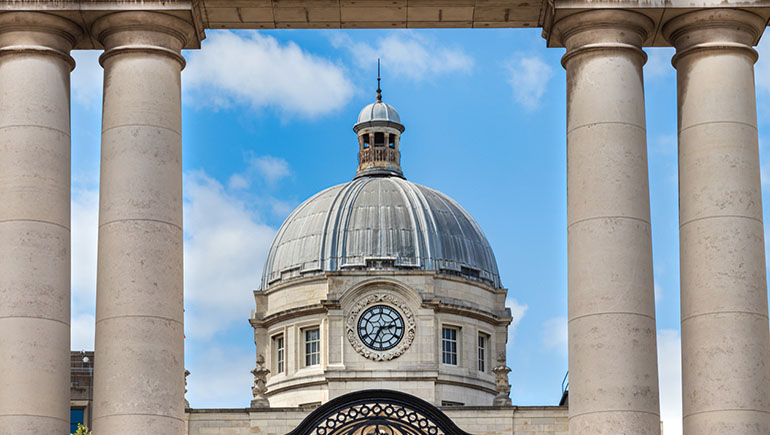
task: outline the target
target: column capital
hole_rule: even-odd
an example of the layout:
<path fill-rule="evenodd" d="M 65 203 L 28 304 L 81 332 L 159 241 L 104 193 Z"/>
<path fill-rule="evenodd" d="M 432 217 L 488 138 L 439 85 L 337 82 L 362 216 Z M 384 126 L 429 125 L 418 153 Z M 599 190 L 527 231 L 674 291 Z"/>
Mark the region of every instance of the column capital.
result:
<path fill-rule="evenodd" d="M 69 53 L 83 32 L 77 24 L 67 19 L 52 14 L 37 12 L 5 12 L 0 14 L 0 56 L 17 53 L 34 53 L 58 57 L 66 62 L 71 70 L 75 68 L 75 62 Z"/>
<path fill-rule="evenodd" d="M 555 23 L 553 27 L 553 35 L 567 50 L 562 59 L 562 64 L 565 68 L 570 59 L 577 55 L 597 50 L 629 50 L 639 55 L 646 62 L 646 54 L 640 49 L 644 42 L 649 38 L 655 27 L 653 20 L 643 14 L 627 10 L 613 9 L 599 9 L 577 13 L 568 16 Z"/>
<path fill-rule="evenodd" d="M 752 47 L 762 34 L 765 27 L 765 21 L 762 17 L 747 11 L 736 9 L 706 9 L 680 15 L 666 22 L 662 30 L 664 37 L 678 50 L 672 60 L 672 64 L 676 67 L 679 60 L 688 55 L 697 52 L 722 49 L 743 51 L 755 63 L 758 57 L 757 53 Z"/>
<path fill-rule="evenodd" d="M 99 60 L 103 67 L 105 61 L 116 54 L 128 52 L 141 52 L 165 55 L 174 58 L 184 67 L 186 62 L 179 52 L 196 37 L 194 25 L 178 17 L 164 13 L 144 11 L 129 11 L 110 14 L 95 21 L 91 30 L 92 35 L 104 46 L 105 50 Z"/>

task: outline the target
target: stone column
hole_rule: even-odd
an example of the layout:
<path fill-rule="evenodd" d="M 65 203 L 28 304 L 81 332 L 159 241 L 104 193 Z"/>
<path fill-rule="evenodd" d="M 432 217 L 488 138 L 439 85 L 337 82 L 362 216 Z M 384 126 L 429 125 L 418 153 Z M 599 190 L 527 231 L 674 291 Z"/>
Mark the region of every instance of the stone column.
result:
<path fill-rule="evenodd" d="M 149 12 L 119 12 L 101 18 L 93 26 L 92 33 L 106 48 L 99 61 L 104 68 L 104 92 L 101 161 L 95 351 L 98 358 L 94 377 L 94 433 L 115 435 L 144 433 L 183 434 L 184 428 L 183 258 L 182 203 L 182 158 L 180 75 L 185 62 L 179 51 L 193 35 L 193 29 L 183 20 L 166 14 Z"/>
<path fill-rule="evenodd" d="M 69 434 L 70 338 L 70 73 L 75 64 L 69 53 L 81 29 L 72 22 L 49 14 L 26 12 L 0 12 L 0 432 L 18 434 Z"/>
<path fill-rule="evenodd" d="M 571 434 L 658 434 L 660 430 L 653 275 L 651 245 L 645 114 L 642 68 L 647 58 L 640 48 L 653 28 L 651 20 L 644 15 L 622 10 L 596 10 L 571 15 L 555 24 L 555 35 L 567 49 L 562 61 L 567 73 L 567 135 L 569 343 L 570 396 L 569 425 Z"/>
<path fill-rule="evenodd" d="M 754 64 L 758 57 L 752 46 L 764 30 L 765 22 L 756 15 L 738 10 L 720 9 L 699 11 L 677 17 L 665 25 L 664 33 L 677 50 L 672 62 L 677 69 L 678 81 L 681 304 L 684 433 L 689 435 L 728 434 L 770 434 L 770 335 L 768 331 L 768 310 L 754 75 Z"/>

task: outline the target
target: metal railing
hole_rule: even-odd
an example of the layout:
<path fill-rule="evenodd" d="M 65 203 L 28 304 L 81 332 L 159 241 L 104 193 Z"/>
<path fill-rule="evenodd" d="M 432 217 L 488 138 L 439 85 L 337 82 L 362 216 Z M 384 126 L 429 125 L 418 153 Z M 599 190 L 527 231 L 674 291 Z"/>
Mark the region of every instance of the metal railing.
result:
<path fill-rule="evenodd" d="M 563 393 L 569 389 L 569 371 L 567 371 L 562 382 L 562 388 L 561 392 Z"/>

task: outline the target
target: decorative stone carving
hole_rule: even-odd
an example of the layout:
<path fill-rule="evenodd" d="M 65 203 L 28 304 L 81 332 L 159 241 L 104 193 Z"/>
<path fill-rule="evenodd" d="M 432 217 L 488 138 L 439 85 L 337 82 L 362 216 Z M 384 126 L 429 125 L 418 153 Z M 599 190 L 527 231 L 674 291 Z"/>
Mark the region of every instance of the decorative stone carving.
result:
<path fill-rule="evenodd" d="M 387 293 L 371 294 L 357 301 L 353 306 L 347 317 L 346 326 L 346 334 L 350 343 L 358 353 L 367 358 L 377 361 L 391 360 L 400 356 L 406 351 L 415 339 L 415 328 L 416 324 L 415 317 L 412 311 L 404 301 L 394 295 Z M 404 320 L 405 328 L 404 336 L 401 340 L 394 348 L 384 351 L 378 351 L 371 349 L 364 344 L 360 339 L 357 332 L 357 326 L 358 318 L 364 310 L 375 303 L 384 303 L 393 307 L 400 312 Z"/>
<path fill-rule="evenodd" d="M 190 371 L 185 369 L 184 376 L 184 387 L 185 385 L 184 394 L 184 398 L 185 406 L 186 408 L 190 408 L 190 404 L 188 400 L 186 399 L 187 387 L 187 378 L 190 374 L 191 373 Z"/>
<path fill-rule="evenodd" d="M 497 360 L 498 365 L 492 369 L 492 370 L 495 375 L 495 379 L 496 389 L 498 393 L 493 402 L 493 406 L 511 406 L 512 402 L 509 396 L 511 388 L 508 379 L 508 374 L 511 370 L 506 364 L 506 358 L 505 353 L 502 352 L 498 354 Z"/>
<path fill-rule="evenodd" d="M 267 376 L 271 371 L 264 366 L 265 360 L 263 355 L 259 354 L 256 361 L 257 365 L 256 368 L 251 371 L 254 377 L 254 386 L 252 387 L 253 399 L 251 402 L 251 408 L 260 408 L 269 407 L 269 401 L 265 394 L 267 390 L 266 384 Z"/>

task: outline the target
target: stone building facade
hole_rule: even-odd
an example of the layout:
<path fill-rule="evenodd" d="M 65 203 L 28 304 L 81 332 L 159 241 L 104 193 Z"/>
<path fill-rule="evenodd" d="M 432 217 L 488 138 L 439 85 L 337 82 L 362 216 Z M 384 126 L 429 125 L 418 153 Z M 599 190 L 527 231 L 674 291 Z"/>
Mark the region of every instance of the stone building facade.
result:
<path fill-rule="evenodd" d="M 493 251 L 477 223 L 459 204 L 440 192 L 407 181 L 401 169 L 401 134 L 405 129 L 395 108 L 383 102 L 380 88 L 375 102 L 363 108 L 353 129 L 357 136 L 359 164 L 354 180 L 319 192 L 299 206 L 281 226 L 268 253 L 260 289 L 254 292 L 256 307 L 251 316 L 257 352 L 253 407 L 314 407 L 350 392 L 373 389 L 389 389 L 411 394 L 437 406 L 510 406 L 505 347 L 512 313 L 505 306 L 507 291 L 501 284 Z"/>
<path fill-rule="evenodd" d="M 72 351 L 70 369 L 71 374 L 70 393 L 70 432 L 75 433 L 78 423 L 91 427 L 92 416 L 93 390 L 93 373 L 95 360 L 93 351 Z"/>
<path fill-rule="evenodd" d="M 567 408 L 554 406 L 500 407 L 485 406 L 487 407 L 444 407 L 440 409 L 463 430 L 472 434 L 485 435 L 565 435 L 569 434 Z M 288 433 L 303 421 L 310 413 L 308 409 L 294 408 L 251 408 L 253 409 L 202 410 L 189 410 L 185 417 L 186 435 L 283 435 Z"/>

